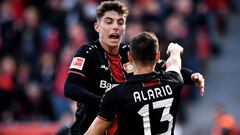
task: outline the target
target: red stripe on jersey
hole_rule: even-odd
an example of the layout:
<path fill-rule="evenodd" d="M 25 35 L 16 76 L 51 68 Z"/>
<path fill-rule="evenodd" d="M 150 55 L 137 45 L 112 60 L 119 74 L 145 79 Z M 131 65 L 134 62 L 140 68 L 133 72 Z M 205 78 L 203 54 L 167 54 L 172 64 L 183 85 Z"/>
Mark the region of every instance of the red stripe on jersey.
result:
<path fill-rule="evenodd" d="M 110 68 L 111 75 L 114 81 L 117 81 L 115 82 L 120 83 L 125 82 L 125 78 L 123 70 L 121 66 L 121 59 L 119 55 L 114 55 L 106 54 L 106 57 L 108 61 L 109 65 L 109 70 Z"/>
<path fill-rule="evenodd" d="M 108 120 L 98 115 L 97 116 L 98 118 L 102 120 L 106 121 Z"/>
<path fill-rule="evenodd" d="M 160 79 L 156 79 L 152 80 L 143 82 L 143 86 L 146 87 L 150 87 L 155 86 L 160 84 Z"/>
<path fill-rule="evenodd" d="M 70 71 L 67 73 L 71 73 L 81 75 L 83 77 L 85 77 L 85 75 L 81 73 L 74 71 Z"/>

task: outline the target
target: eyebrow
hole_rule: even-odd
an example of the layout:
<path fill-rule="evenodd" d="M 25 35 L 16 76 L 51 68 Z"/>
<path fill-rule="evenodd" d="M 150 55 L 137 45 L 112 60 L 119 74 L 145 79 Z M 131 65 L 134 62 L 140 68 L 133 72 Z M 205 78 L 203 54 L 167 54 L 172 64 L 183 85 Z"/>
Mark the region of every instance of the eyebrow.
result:
<path fill-rule="evenodd" d="M 112 20 L 114 19 L 110 17 L 106 17 L 106 18 L 103 19 L 105 20 Z"/>
<path fill-rule="evenodd" d="M 106 18 L 103 19 L 105 20 L 109 20 L 107 19 L 111 20 L 115 20 L 114 19 L 110 17 L 106 17 Z M 124 21 L 124 19 L 122 18 L 118 19 L 116 20 L 118 21 Z"/>

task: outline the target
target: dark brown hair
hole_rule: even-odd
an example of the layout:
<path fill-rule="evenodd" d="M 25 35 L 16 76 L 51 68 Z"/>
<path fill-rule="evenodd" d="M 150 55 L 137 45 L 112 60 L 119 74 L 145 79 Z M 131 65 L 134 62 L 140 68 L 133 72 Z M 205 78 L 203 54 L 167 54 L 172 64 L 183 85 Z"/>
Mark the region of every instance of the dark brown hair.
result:
<path fill-rule="evenodd" d="M 99 20 L 104 16 L 105 12 L 110 11 L 114 11 L 121 15 L 124 15 L 122 16 L 127 17 L 128 13 L 128 10 L 126 6 L 122 3 L 118 1 L 105 1 L 101 3 L 96 9 L 96 14 L 97 20 Z"/>
<path fill-rule="evenodd" d="M 140 63 L 146 65 L 147 65 L 151 64 L 155 62 L 156 53 L 159 49 L 159 45 L 157 37 L 156 38 L 155 34 L 148 32 L 143 32 L 134 36 L 130 44 L 130 52 L 132 56 L 132 57 L 136 63 Z"/>

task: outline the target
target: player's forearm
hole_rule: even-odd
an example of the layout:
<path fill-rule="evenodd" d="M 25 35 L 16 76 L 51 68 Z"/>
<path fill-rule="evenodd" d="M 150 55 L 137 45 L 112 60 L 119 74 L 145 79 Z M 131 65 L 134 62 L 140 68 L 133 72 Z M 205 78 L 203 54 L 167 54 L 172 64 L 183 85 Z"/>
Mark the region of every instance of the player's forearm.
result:
<path fill-rule="evenodd" d="M 181 53 L 183 52 L 183 48 L 179 45 L 178 44 L 170 43 L 170 45 L 169 45 L 167 50 L 167 54 L 169 54 L 169 58 L 167 60 L 166 64 L 167 68 L 166 71 L 175 71 L 179 73 L 180 75 L 181 65 Z"/>
<path fill-rule="evenodd" d="M 112 122 L 110 121 L 103 120 L 97 117 L 95 119 L 90 126 L 84 135 L 103 135 L 105 132 L 110 126 Z"/>
<path fill-rule="evenodd" d="M 89 107 L 98 108 L 99 105 L 101 100 L 101 96 L 99 96 L 95 94 L 90 92 L 86 89 L 82 87 L 79 83 L 74 82 L 70 77 L 68 77 L 65 83 L 64 88 L 64 92 L 65 96 L 73 100 L 78 102 L 83 103 L 89 106 Z"/>
<path fill-rule="evenodd" d="M 83 103 L 90 106 L 98 106 L 101 100 L 101 97 L 94 94 L 85 89 L 80 86 L 73 84 L 68 84 L 70 85 L 65 85 L 64 92 L 65 96 L 72 99 L 73 100 L 78 102 Z"/>
<path fill-rule="evenodd" d="M 169 59 L 168 57 L 166 64 L 168 70 L 169 67 L 173 67 L 176 68 L 179 72 L 181 69 L 181 56 L 180 52 L 176 51 L 175 52 L 174 50 L 170 52 L 170 54 Z"/>

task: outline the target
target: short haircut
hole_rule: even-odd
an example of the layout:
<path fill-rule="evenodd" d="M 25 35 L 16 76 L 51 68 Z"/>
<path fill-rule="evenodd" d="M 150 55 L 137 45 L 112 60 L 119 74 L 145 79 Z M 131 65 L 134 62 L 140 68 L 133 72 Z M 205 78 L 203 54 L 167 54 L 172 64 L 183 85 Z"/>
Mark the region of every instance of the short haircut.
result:
<path fill-rule="evenodd" d="M 147 65 L 154 64 L 157 51 L 159 50 L 159 45 L 157 37 L 156 38 L 155 34 L 148 32 L 143 32 L 134 36 L 132 40 L 131 39 L 130 48 L 130 52 L 134 61 L 139 64 Z"/>
<path fill-rule="evenodd" d="M 128 13 L 128 10 L 126 6 L 122 3 L 118 1 L 103 1 L 105 2 L 101 2 L 101 3 L 96 9 L 96 14 L 97 20 L 100 20 L 104 15 L 107 11 L 114 11 L 121 15 L 124 15 L 122 16 L 127 17 Z"/>

